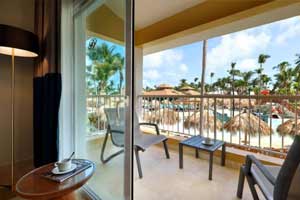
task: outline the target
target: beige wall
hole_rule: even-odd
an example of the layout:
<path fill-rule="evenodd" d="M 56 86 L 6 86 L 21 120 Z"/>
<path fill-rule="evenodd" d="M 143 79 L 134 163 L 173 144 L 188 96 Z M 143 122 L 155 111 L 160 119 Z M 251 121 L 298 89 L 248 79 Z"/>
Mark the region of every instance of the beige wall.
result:
<path fill-rule="evenodd" d="M 15 58 L 16 68 L 15 115 L 15 159 L 18 161 L 30 159 L 33 157 L 33 67 L 34 61 L 30 58 Z M 11 116 L 10 105 L 11 98 L 10 97 L 11 92 L 10 88 L 11 58 L 8 56 L 0 55 L 0 131 L 0 166 L 10 162 L 11 122 L 10 117 Z M 6 24 L 22 28 L 34 32 L 34 0 L 6 0 L 1 2 L 0 13 L 0 24 Z"/>

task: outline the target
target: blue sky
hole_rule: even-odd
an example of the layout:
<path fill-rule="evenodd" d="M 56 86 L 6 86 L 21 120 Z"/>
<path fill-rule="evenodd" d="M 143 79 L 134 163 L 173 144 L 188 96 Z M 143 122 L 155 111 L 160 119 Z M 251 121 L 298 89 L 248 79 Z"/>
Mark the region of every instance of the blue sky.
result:
<path fill-rule="evenodd" d="M 88 48 L 89 44 L 90 43 L 92 39 L 96 39 L 97 41 L 96 46 L 99 46 L 104 43 L 108 45 L 110 47 L 114 46 L 115 48 L 114 53 L 120 53 L 123 57 L 125 54 L 125 47 L 121 45 L 114 43 L 98 38 L 93 37 L 91 38 L 89 38 L 86 42 L 86 48 Z M 119 73 L 117 73 L 109 79 L 109 81 L 112 80 L 114 81 L 116 87 L 119 83 Z M 86 65 L 91 65 L 91 60 L 86 55 Z M 125 74 L 125 70 L 124 68 L 124 72 Z M 124 87 L 124 82 L 123 85 Z M 124 77 L 125 79 L 125 76 Z"/>
<path fill-rule="evenodd" d="M 257 59 L 259 54 L 267 54 L 271 56 L 267 61 L 264 67 L 264 73 L 273 76 L 275 72 L 272 68 L 283 61 L 287 61 L 294 65 L 295 58 L 295 54 L 300 53 L 300 16 L 257 27 L 214 38 L 208 40 L 207 59 L 206 82 L 210 83 L 209 75 L 211 71 L 215 73 L 214 81 L 219 77 L 227 76 L 227 71 L 230 67 L 230 62 L 237 62 L 237 68 L 243 71 L 252 70 L 258 68 Z M 166 83 L 174 86 L 178 84 L 181 79 L 186 79 L 190 82 L 196 77 L 201 77 L 202 53 L 202 41 L 144 56 L 143 71 L 143 87 L 158 85 L 162 83 Z"/>

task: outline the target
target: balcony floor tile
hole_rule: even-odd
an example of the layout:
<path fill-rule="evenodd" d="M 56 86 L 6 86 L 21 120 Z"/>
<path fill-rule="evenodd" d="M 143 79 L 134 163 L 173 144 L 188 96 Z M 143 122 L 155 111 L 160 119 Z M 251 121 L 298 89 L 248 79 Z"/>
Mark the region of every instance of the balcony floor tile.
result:
<path fill-rule="evenodd" d="M 178 163 L 178 154 L 175 150 L 170 152 L 171 159 L 169 160 L 165 159 L 163 148 L 155 146 L 140 154 L 141 160 L 144 175 L 143 179 L 139 179 L 136 168 L 135 167 L 134 190 L 134 197 L 138 200 L 197 200 L 201 199 L 210 200 L 231 200 L 236 199 L 236 192 L 239 172 L 238 170 L 226 167 L 222 167 L 218 164 L 214 162 L 213 171 L 213 181 L 208 181 L 208 161 L 203 159 L 197 159 L 190 155 L 184 155 L 184 168 L 179 170 Z M 243 199 L 248 200 L 252 199 L 250 191 L 246 182 L 245 183 L 245 187 Z"/>

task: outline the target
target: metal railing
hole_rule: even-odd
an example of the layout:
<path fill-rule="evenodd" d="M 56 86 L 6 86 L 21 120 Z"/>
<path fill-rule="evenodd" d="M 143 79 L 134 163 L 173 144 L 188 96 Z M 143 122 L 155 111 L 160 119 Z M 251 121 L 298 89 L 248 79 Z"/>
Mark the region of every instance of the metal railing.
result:
<path fill-rule="evenodd" d="M 199 95 L 195 96 L 175 95 L 158 96 L 144 95 L 138 96 L 138 103 L 141 110 L 139 112 L 143 121 L 157 123 L 160 129 L 168 134 L 172 134 L 184 136 L 202 135 L 206 137 L 219 139 L 234 147 L 279 157 L 284 157 L 293 140 L 293 134 L 300 134 L 298 123 L 294 123 L 293 127 L 294 133 L 292 131 L 288 132 L 291 127 L 286 127 L 287 130 L 283 133 L 277 131 L 278 126 L 289 120 L 293 120 L 298 121 L 300 112 L 300 96 L 270 95 L 271 96 L 253 95 L 248 96 L 244 95 L 235 96 L 229 95 Z M 201 101 L 203 105 L 203 121 L 200 119 Z M 201 122 L 204 130 L 200 132 Z"/>
<path fill-rule="evenodd" d="M 126 96 L 120 95 L 89 95 L 91 96 L 87 96 L 86 100 L 87 120 L 87 132 L 89 136 L 91 135 L 100 134 L 106 131 L 107 126 L 107 122 L 106 117 L 104 111 L 105 108 L 116 108 L 118 104 L 123 103 L 124 103 L 125 97 Z"/>

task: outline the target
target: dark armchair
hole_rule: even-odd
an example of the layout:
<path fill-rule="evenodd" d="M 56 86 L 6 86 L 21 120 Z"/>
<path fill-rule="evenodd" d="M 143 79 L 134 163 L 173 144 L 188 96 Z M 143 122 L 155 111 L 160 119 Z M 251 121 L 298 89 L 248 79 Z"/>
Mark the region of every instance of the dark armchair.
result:
<path fill-rule="evenodd" d="M 282 166 L 276 166 L 264 165 L 252 155 L 247 155 L 245 164 L 241 166 L 238 186 L 237 195 L 238 198 L 242 198 L 245 178 L 246 178 L 252 194 L 254 200 L 258 200 L 259 198 L 255 186 L 256 184 L 266 199 L 269 200 L 299 200 L 300 198 L 300 136 L 296 136 L 292 145 Z"/>
<path fill-rule="evenodd" d="M 140 151 L 144 151 L 151 146 L 162 142 L 164 146 L 165 152 L 167 159 L 170 158 L 167 145 L 167 136 L 161 135 L 157 124 L 149 123 L 139 123 L 137 115 L 135 113 L 134 134 L 134 148 L 136 159 L 138 169 L 139 177 L 142 178 L 143 176 L 140 159 L 139 154 Z M 123 148 L 124 146 L 125 114 L 125 108 L 108 108 L 104 110 L 107 118 L 108 125 L 101 151 L 101 156 L 100 156 L 102 163 L 106 163 L 113 158 L 124 152 L 124 149 L 122 149 L 106 158 L 105 159 L 104 154 L 105 150 L 109 136 L 110 135 L 113 145 Z M 140 131 L 140 126 L 151 126 L 155 127 L 156 135 L 150 134 L 145 134 Z"/>

